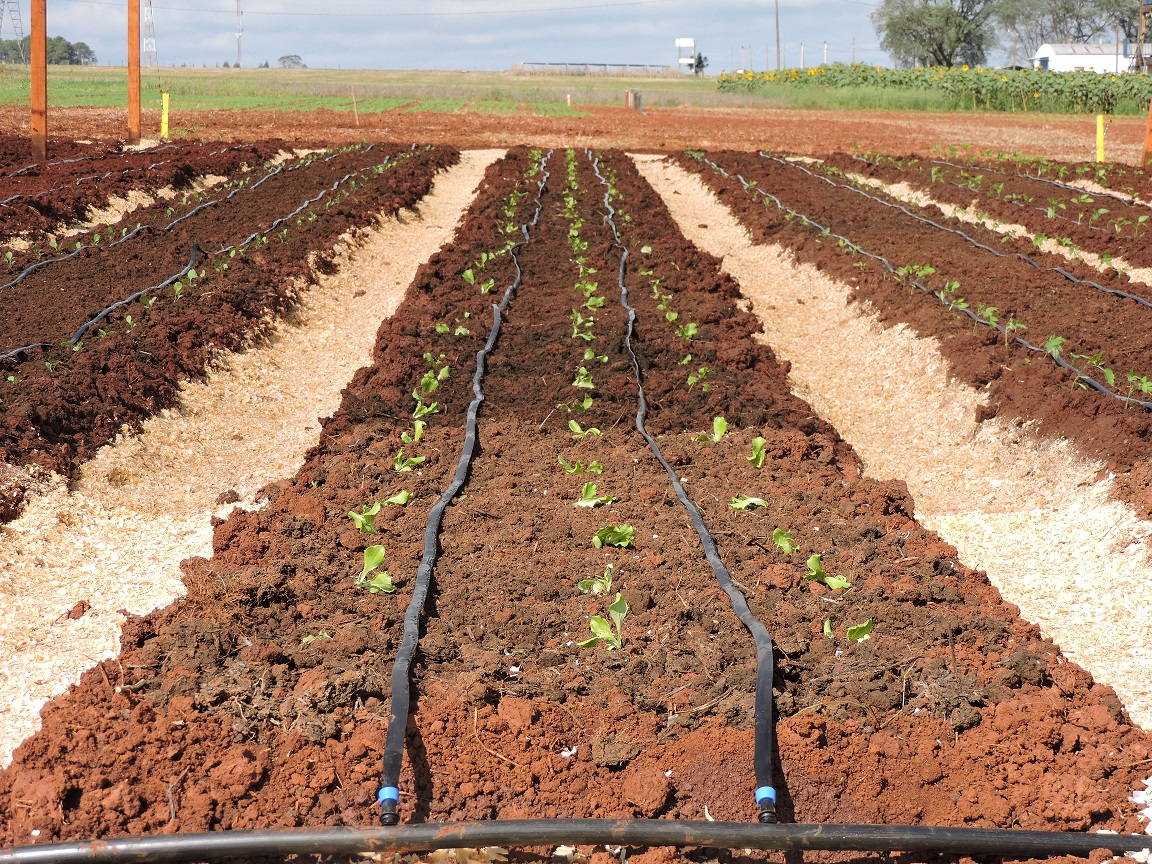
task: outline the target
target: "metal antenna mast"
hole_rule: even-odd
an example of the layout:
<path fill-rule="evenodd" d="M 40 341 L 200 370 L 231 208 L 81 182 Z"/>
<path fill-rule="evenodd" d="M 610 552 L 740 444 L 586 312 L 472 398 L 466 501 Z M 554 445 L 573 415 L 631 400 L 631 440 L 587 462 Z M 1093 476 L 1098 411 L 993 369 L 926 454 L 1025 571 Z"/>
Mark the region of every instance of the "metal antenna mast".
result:
<path fill-rule="evenodd" d="M 243 31 L 242 24 L 242 17 L 241 0 L 237 0 L 236 5 L 237 27 L 236 33 L 237 45 L 237 56 L 236 65 L 238 69 L 241 65 L 241 39 Z"/>
<path fill-rule="evenodd" d="M 158 64 L 152 0 L 144 0 L 143 13 L 143 48 L 142 63 L 145 68 L 152 67 L 158 69 Z"/>
<path fill-rule="evenodd" d="M 22 62 L 27 62 L 25 47 L 23 43 L 23 34 L 21 20 L 20 9 L 18 0 L 3 0 L 3 8 L 0 8 L 0 29 L 2 31 L 3 11 L 6 7 L 13 25 L 14 32 Z"/>

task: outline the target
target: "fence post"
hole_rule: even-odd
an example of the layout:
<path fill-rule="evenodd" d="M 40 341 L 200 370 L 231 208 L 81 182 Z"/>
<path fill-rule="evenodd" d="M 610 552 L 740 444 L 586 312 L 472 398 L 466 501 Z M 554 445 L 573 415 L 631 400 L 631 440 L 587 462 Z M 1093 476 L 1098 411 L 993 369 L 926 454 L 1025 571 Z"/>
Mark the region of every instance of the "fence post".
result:
<path fill-rule="evenodd" d="M 1148 166 L 1152 159 L 1152 102 L 1150 102 L 1150 106 L 1142 157 L 1141 162 L 1142 166 Z"/>

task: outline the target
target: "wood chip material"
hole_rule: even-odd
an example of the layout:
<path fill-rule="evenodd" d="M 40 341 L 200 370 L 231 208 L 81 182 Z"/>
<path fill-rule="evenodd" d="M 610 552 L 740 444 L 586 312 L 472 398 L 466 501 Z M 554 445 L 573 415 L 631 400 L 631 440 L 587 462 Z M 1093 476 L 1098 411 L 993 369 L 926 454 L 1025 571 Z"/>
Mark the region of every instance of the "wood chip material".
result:
<path fill-rule="evenodd" d="M 140 435 L 118 440 L 85 465 L 70 489 L 62 482 L 29 503 L 24 514 L 0 533 L 0 769 L 9 765 L 14 747 L 39 728 L 39 709 L 48 699 L 65 691 L 85 670 L 117 653 L 124 611 L 140 615 L 171 602 L 183 593 L 178 562 L 193 555 L 212 556 L 212 515 L 226 516 L 234 505 L 216 506 L 217 497 L 233 489 L 243 506 L 259 506 L 254 497 L 262 486 L 296 472 L 321 431 L 317 418 L 331 414 L 339 404 L 340 392 L 358 368 L 369 363 L 380 321 L 393 313 L 420 264 L 451 238 L 458 219 L 472 199 L 485 170 L 503 151 L 464 152 L 460 164 L 439 176 L 417 213 L 407 211 L 364 232 L 346 251 L 338 271 L 305 292 L 293 326 L 278 326 L 267 347 L 226 358 L 227 368 L 214 372 L 206 383 L 184 387 L 180 407 L 149 420 Z"/>
<path fill-rule="evenodd" d="M 1152 526 L 1110 495 L 1111 479 L 1095 480 L 1101 466 L 1081 456 L 1070 442 L 1040 438 L 1028 428 L 995 419 L 977 424 L 974 413 L 984 397 L 972 388 L 951 380 L 935 339 L 919 338 L 904 326 L 886 328 L 865 308 L 849 302 L 851 288 L 806 265 L 798 265 L 788 251 L 776 245 L 756 246 L 734 216 L 697 178 L 657 157 L 633 156 L 642 173 L 661 195 L 685 235 L 701 248 L 723 259 L 723 268 L 736 279 L 765 327 L 764 339 L 781 359 L 791 360 L 791 389 L 838 429 L 864 460 L 870 477 L 905 480 L 914 498 L 917 518 L 957 548 L 962 563 L 986 571 L 991 582 L 1070 657 L 1116 691 L 1135 723 L 1152 730 L 1152 592 L 1146 591 L 1152 551 Z"/>

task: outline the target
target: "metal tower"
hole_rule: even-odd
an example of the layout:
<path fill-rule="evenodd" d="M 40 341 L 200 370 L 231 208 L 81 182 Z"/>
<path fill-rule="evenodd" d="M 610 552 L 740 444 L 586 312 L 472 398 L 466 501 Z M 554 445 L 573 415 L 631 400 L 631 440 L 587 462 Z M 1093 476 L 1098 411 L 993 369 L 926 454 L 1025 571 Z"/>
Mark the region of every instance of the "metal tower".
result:
<path fill-rule="evenodd" d="M 143 13 L 143 43 L 142 66 L 146 68 L 151 67 L 158 69 L 158 64 L 152 0 L 144 0 Z"/>
<path fill-rule="evenodd" d="M 23 35 L 19 3 L 19 0 L 0 0 L 3 4 L 0 8 L 0 32 L 2 32 L 3 18 L 4 10 L 6 9 L 12 22 L 15 38 L 17 42 L 22 62 L 27 63 L 28 60 L 23 42 Z"/>
<path fill-rule="evenodd" d="M 242 19 L 241 0 L 237 0 L 236 5 L 237 27 L 236 33 L 237 45 L 237 53 L 236 66 L 238 69 L 241 65 L 241 39 L 243 30 L 242 25 Z"/>

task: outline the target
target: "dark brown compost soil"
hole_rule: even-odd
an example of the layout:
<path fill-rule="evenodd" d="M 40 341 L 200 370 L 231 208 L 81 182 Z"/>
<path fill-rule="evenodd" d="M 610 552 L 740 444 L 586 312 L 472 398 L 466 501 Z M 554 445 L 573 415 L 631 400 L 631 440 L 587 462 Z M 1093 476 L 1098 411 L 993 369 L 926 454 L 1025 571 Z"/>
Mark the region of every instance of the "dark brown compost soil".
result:
<path fill-rule="evenodd" d="M 796 168 L 755 154 L 730 152 L 708 154 L 718 165 L 758 186 L 748 190 L 691 156 L 676 156 L 680 164 L 699 175 L 738 216 L 758 240 L 781 243 L 804 260 L 853 286 L 857 300 L 870 301 L 882 321 L 908 323 L 918 334 L 937 338 L 953 376 L 990 394 L 981 416 L 1036 422 L 1039 433 L 1072 439 L 1088 454 L 1101 459 L 1116 476 L 1119 493 L 1145 515 L 1152 511 L 1152 413 L 1077 385 L 1074 374 L 1057 366 L 1045 355 L 1004 340 L 1003 336 L 909 285 L 912 278 L 937 291 L 956 281 L 955 299 L 965 300 L 972 310 L 993 306 L 1002 324 L 1014 318 L 1027 328 L 1016 333 L 1040 347 L 1052 336 L 1063 336 L 1062 355 L 1103 383 L 1105 367 L 1114 373 L 1114 391 L 1126 396 L 1132 389 L 1126 375 L 1152 376 L 1152 308 L 1069 280 L 1053 268 L 1113 289 L 1140 291 L 1116 273 L 1102 274 L 1081 263 L 1040 252 L 1028 241 L 1014 240 L 978 226 L 956 225 L 972 239 L 1001 252 L 1000 257 L 951 232 L 941 230 L 848 189 L 831 185 Z M 816 221 L 872 254 L 884 256 L 896 268 L 930 266 L 935 271 L 923 276 L 895 277 L 879 264 L 785 213 L 758 193 L 759 189 L 777 196 L 783 205 Z M 940 223 L 939 211 L 900 205 Z M 1100 352 L 1098 367 L 1087 359 Z M 1030 256 L 1039 269 L 1015 254 Z"/>
<path fill-rule="evenodd" d="M 551 154 L 539 223 L 517 251 L 524 281 L 510 304 L 484 382 L 477 457 L 466 485 L 446 514 L 413 682 L 415 709 L 408 731 L 400 810 L 405 820 L 577 816 L 752 819 L 754 647 L 704 560 L 700 544 L 663 471 L 633 427 L 638 391 L 623 345 L 626 319 L 615 280 L 620 258 L 602 218 L 605 191 L 582 150 Z M 1152 738 L 1131 725 L 1115 695 L 1066 658 L 943 542 L 916 522 L 903 484 L 864 480 L 856 453 L 786 385 L 787 367 L 753 339 L 757 321 L 737 307 L 738 286 L 680 235 L 658 196 L 619 151 L 602 159 L 630 262 L 625 278 L 637 316 L 636 346 L 657 439 L 704 515 L 732 576 L 775 637 L 781 813 L 786 820 L 950 824 L 1070 830 L 1141 830 L 1129 796 L 1146 774 Z M 371 825 L 391 694 L 389 679 L 430 507 L 456 468 L 476 351 L 489 334 L 492 301 L 514 277 L 506 244 L 533 210 L 538 155 L 519 147 L 493 166 L 454 241 L 422 267 L 397 314 L 381 325 L 372 366 L 358 372 L 298 476 L 268 488 L 269 506 L 217 524 L 212 558 L 185 562 L 188 598 L 127 626 L 121 653 L 43 711 L 44 729 L 22 745 L 0 780 L 0 838 L 12 845 L 93 836 L 276 826 Z M 618 648 L 578 646 L 610 599 L 576 587 L 608 571 L 629 607 Z M 356 587 L 363 550 L 382 544 L 395 595 Z M 373 533 L 359 533 L 346 514 L 404 490 L 412 501 L 382 507 Z M 635 528 L 632 546 L 594 548 L 591 535 L 610 523 Z M 804 577 L 813 552 L 852 587 L 834 590 Z M 417 442 L 411 413 L 434 399 L 437 406 Z M 588 481 L 608 500 L 596 507 L 573 507 Z M 718 441 L 695 441 L 718 415 L 730 428 Z M 761 497 L 766 506 L 738 512 L 728 505 L 736 494 Z M 790 532 L 799 549 L 788 555 L 771 539 L 776 528 Z M 871 639 L 853 642 L 846 629 L 871 619 Z M 749 461 L 754 437 L 763 439 L 763 467 Z"/>
<path fill-rule="evenodd" d="M 123 429 L 174 403 L 180 381 L 201 377 L 214 352 L 239 349 L 259 338 L 271 321 L 291 309 L 301 282 L 324 267 L 334 245 L 350 231 L 368 226 L 375 218 L 412 206 L 430 190 L 435 173 L 458 160 L 458 152 L 449 148 L 416 149 L 381 144 L 369 152 L 360 147 L 329 162 L 317 160 L 271 178 L 189 218 L 169 231 L 145 230 L 119 246 L 85 248 L 75 258 L 45 267 L 0 294 L 6 314 L 0 321 L 4 351 L 34 342 L 48 343 L 4 361 L 0 383 L 0 457 L 4 462 L 66 473 Z M 194 244 L 199 244 L 196 279 L 182 281 L 179 299 L 172 285 L 115 310 L 73 345 L 68 343 L 78 328 L 115 302 L 179 274 L 188 265 Z M 325 189 L 330 192 L 272 233 L 269 225 L 292 212 Z M 237 251 L 214 254 L 219 248 L 243 239 L 255 231 L 263 236 Z M 168 223 L 168 213 L 148 212 L 141 218 Z M 390 157 L 396 157 L 392 167 L 373 170 Z M 349 173 L 355 175 L 332 190 L 331 185 Z"/>

